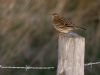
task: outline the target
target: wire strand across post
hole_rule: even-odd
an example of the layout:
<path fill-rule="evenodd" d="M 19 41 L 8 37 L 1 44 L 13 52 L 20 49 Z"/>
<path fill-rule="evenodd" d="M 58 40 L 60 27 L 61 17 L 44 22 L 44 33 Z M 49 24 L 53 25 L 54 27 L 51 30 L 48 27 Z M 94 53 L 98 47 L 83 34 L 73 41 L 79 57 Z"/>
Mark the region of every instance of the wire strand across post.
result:
<path fill-rule="evenodd" d="M 85 38 L 80 36 L 76 34 L 71 32 L 71 33 L 64 34 L 66 33 L 61 33 L 59 34 L 58 45 L 58 62 L 57 75 L 84 75 L 84 60 L 85 46 Z"/>

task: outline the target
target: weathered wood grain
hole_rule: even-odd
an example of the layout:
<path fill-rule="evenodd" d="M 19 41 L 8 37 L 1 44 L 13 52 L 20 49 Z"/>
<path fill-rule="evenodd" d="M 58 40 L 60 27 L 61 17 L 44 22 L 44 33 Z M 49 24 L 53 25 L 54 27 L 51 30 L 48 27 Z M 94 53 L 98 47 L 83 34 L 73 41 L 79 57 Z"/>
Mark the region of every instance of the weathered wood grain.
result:
<path fill-rule="evenodd" d="M 71 33 L 66 34 L 62 33 L 59 34 L 58 45 L 58 62 L 57 75 L 84 75 L 84 58 L 85 44 L 85 38 L 80 36 L 76 34 L 71 32 Z"/>

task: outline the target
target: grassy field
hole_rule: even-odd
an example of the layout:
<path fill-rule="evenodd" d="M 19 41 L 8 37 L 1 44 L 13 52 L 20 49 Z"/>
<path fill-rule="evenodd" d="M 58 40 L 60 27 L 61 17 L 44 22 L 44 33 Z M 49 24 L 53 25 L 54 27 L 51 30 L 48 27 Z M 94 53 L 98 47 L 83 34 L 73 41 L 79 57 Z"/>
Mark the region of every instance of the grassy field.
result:
<path fill-rule="evenodd" d="M 52 25 L 51 13 L 56 12 L 61 14 L 65 17 L 67 18 L 67 17 L 71 18 L 76 25 L 80 25 L 87 29 L 84 31 L 80 30 L 76 31 L 75 32 L 82 36 L 86 38 L 86 44 L 85 59 L 85 63 L 91 62 L 100 61 L 100 9 L 100 1 L 98 0 L 0 0 L 0 63 L 1 65 L 20 66 L 30 65 L 33 66 L 52 66 L 56 67 L 57 65 L 57 33 L 54 29 Z M 52 70 L 30 70 L 26 72 L 25 70 L 5 69 L 4 70 L 0 70 L 0 75 L 46 75 L 55 75 L 56 73 L 56 69 Z M 90 67 L 86 67 L 85 70 L 85 75 L 99 75 L 100 73 L 100 65 L 94 65 L 92 69 Z"/>

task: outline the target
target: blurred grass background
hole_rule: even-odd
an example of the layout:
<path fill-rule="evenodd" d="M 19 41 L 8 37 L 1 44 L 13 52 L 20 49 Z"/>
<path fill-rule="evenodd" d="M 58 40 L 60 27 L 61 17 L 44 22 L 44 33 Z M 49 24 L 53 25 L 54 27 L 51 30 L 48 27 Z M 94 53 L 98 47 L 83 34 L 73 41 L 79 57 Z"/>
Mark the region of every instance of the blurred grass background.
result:
<path fill-rule="evenodd" d="M 81 26 L 86 28 L 88 30 L 84 31 L 78 30 L 77 33 L 86 38 L 86 42 L 85 59 L 85 63 L 92 62 L 100 61 L 100 0 L 0 0 L 0 64 L 3 65 L 8 66 L 6 65 L 15 66 L 23 66 L 27 65 L 34 66 L 52 66 L 56 67 L 57 65 L 57 35 L 52 25 L 52 20 L 50 16 L 51 13 L 56 12 L 61 13 L 65 18 L 70 17 L 74 21 L 76 25 L 81 25 Z M 0 75 L 56 75 L 56 69 L 52 70 L 31 70 L 27 71 L 23 70 L 7 69 L 0 69 Z M 85 67 L 85 75 L 100 75 L 100 65 L 93 65 L 92 69 L 89 67 Z"/>

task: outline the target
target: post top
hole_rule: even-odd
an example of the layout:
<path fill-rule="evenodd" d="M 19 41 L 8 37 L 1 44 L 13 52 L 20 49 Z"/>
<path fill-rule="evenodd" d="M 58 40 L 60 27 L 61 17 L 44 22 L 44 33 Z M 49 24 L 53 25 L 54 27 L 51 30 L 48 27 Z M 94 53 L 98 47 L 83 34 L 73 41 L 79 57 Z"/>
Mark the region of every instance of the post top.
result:
<path fill-rule="evenodd" d="M 64 36 L 66 37 L 77 38 L 75 37 L 80 38 L 85 38 L 73 32 L 68 32 L 70 33 L 60 33 L 60 36 Z"/>

